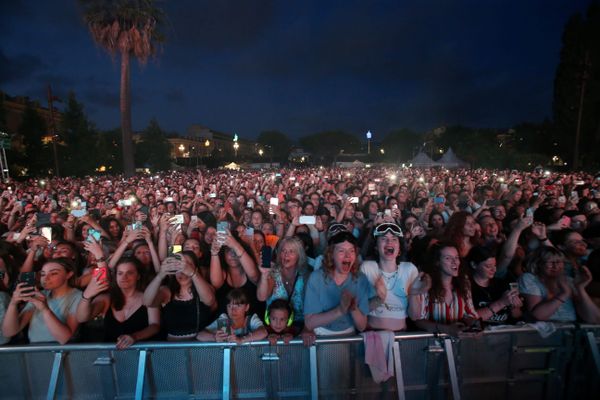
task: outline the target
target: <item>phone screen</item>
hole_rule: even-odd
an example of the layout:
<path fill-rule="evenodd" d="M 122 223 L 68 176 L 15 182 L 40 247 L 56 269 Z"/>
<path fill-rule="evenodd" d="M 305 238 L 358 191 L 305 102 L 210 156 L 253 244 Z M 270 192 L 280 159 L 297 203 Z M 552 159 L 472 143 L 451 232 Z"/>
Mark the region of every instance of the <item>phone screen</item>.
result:
<path fill-rule="evenodd" d="M 272 251 L 271 247 L 267 246 L 263 246 L 261 249 L 261 266 L 264 268 L 271 268 L 272 252 Z"/>

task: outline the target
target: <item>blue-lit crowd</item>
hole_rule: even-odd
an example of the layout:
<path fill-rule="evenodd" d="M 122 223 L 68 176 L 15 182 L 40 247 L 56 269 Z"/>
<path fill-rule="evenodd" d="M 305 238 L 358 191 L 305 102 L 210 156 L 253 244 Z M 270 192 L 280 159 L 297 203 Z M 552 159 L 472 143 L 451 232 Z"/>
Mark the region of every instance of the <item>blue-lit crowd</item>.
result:
<path fill-rule="evenodd" d="M 534 321 L 600 323 L 600 175 L 573 172 L 397 168 L 385 167 L 341 169 L 321 168 L 262 170 L 188 170 L 130 177 L 106 176 L 9 181 L 0 184 L 0 344 L 107 342 L 121 350 L 141 341 L 286 342 L 299 337 L 308 345 L 321 336 L 353 335 L 365 331 L 424 331 L 455 336 L 477 336 L 492 326 L 520 324 Z"/>

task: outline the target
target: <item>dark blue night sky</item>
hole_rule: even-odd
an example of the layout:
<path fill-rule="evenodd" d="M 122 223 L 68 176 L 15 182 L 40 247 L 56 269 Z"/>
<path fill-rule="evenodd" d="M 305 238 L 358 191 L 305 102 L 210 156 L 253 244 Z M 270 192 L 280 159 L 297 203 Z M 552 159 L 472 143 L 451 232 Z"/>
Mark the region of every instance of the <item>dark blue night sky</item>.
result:
<path fill-rule="evenodd" d="M 461 124 L 477 127 L 508 127 L 523 121 L 538 121 L 551 116 L 553 81 L 558 61 L 564 24 L 573 13 L 585 11 L 589 0 L 537 1 L 479 0 L 401 1 L 289 1 L 173 0 L 160 3 L 167 13 L 166 42 L 157 58 L 142 68 L 132 65 L 133 126 L 137 130 L 143 129 L 154 116 L 165 130 L 185 133 L 189 125 L 196 124 L 254 139 L 261 130 L 280 130 L 294 137 L 338 128 L 358 135 L 369 129 L 381 138 L 391 130 L 405 127 L 424 131 L 445 124 Z M 119 127 L 119 64 L 93 42 L 82 20 L 77 0 L 2 1 L 0 15 L 0 91 L 44 101 L 46 84 L 51 84 L 57 96 L 65 98 L 72 89 L 94 123 L 102 130 Z"/>

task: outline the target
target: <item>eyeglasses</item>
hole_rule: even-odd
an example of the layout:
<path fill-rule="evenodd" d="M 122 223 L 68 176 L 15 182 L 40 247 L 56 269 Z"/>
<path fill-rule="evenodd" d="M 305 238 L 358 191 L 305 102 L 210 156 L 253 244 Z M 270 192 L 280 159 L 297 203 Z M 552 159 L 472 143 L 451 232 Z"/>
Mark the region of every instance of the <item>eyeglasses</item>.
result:
<path fill-rule="evenodd" d="M 227 304 L 227 308 L 230 309 L 239 309 L 247 305 L 243 303 L 234 303 L 236 304 L 229 303 L 231 304 Z"/>
<path fill-rule="evenodd" d="M 375 229 L 373 235 L 376 237 L 382 236 L 389 232 L 395 236 L 399 237 L 403 237 L 403 234 L 401 229 L 397 224 L 391 223 L 385 223 L 378 225 Z"/>

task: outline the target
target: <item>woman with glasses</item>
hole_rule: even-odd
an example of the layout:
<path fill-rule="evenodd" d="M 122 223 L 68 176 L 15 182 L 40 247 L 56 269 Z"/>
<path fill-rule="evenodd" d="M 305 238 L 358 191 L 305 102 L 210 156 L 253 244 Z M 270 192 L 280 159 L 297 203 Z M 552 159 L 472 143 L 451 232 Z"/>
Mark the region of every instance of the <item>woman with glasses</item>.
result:
<path fill-rule="evenodd" d="M 434 244 L 431 250 L 431 261 L 424 266 L 427 273 L 421 273 L 410 288 L 409 314 L 419 328 L 433 333 L 445 333 L 455 337 L 470 331 L 479 317 L 473 306 L 469 282 L 466 272 L 460 265 L 460 259 L 458 250 L 452 243 L 442 243 Z"/>
<path fill-rule="evenodd" d="M 350 232 L 339 232 L 331 237 L 326 252 L 322 270 L 316 271 L 309 276 L 304 301 L 305 325 L 308 330 L 313 330 L 318 335 L 354 335 L 355 330 L 362 331 L 366 328 L 369 309 L 368 298 L 370 287 L 368 280 L 359 270 L 357 245 L 355 237 Z"/>
<path fill-rule="evenodd" d="M 275 264 L 273 268 L 263 266 L 259 268 L 261 272 L 261 277 L 258 284 L 257 293 L 257 297 L 259 301 L 266 301 L 267 309 L 273 301 L 279 299 L 284 299 L 289 303 L 293 311 L 295 324 L 303 325 L 304 320 L 303 307 L 305 283 L 308 277 L 306 259 L 306 255 L 304 249 L 304 245 L 300 239 L 294 236 L 284 238 L 279 241 L 277 255 Z"/>
<path fill-rule="evenodd" d="M 578 269 L 574 278 L 568 277 L 565 272 L 565 258 L 562 252 L 552 247 L 544 246 L 539 248 L 532 254 L 527 266 L 528 271 L 519 278 L 519 291 L 524 296 L 526 309 L 535 320 L 544 321 L 556 321 L 565 322 L 576 321 L 578 317 L 586 323 L 600 323 L 600 310 L 594 304 L 585 290 L 586 286 L 591 282 L 592 276 L 588 268 L 584 266 Z"/>
<path fill-rule="evenodd" d="M 410 287 L 418 275 L 417 269 L 411 262 L 397 262 L 401 252 L 400 238 L 404 237 L 399 226 L 393 223 L 384 223 L 375 227 L 373 234 L 376 240 L 375 252 L 377 256 L 377 260 L 364 261 L 359 269 L 365 274 L 377 295 L 370 300 L 370 311 L 368 315 L 368 324 L 370 328 L 375 329 L 398 331 L 406 329 L 406 321 L 408 309 L 408 293 Z"/>

